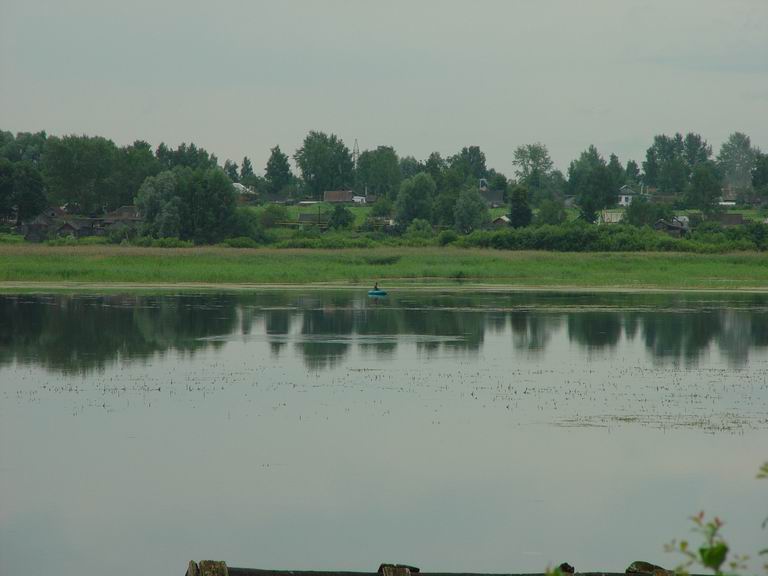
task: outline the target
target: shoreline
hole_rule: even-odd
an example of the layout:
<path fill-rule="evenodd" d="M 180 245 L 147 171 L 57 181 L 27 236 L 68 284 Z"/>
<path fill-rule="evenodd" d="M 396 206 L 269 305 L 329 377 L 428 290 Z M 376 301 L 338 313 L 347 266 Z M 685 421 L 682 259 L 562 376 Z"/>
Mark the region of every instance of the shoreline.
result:
<path fill-rule="evenodd" d="M 0 294 L 9 294 L 17 292 L 99 292 L 128 291 L 239 292 L 250 292 L 288 290 L 294 291 L 305 290 L 367 291 L 370 287 L 363 283 L 315 282 L 301 284 L 259 283 L 235 283 L 185 282 L 159 283 L 137 282 L 75 282 L 9 281 L 0 283 Z M 387 283 L 386 287 L 389 291 L 398 289 L 409 292 L 424 292 L 438 290 L 442 292 L 469 292 L 488 293 L 501 292 L 520 293 L 535 292 L 588 294 L 592 293 L 621 294 L 644 293 L 699 293 L 742 294 L 768 294 L 768 287 L 705 288 L 677 288 L 646 286 L 599 286 L 565 285 L 557 286 L 475 282 L 445 283 L 424 281 L 404 282 Z M 435 279 L 450 282 L 449 278 Z"/>

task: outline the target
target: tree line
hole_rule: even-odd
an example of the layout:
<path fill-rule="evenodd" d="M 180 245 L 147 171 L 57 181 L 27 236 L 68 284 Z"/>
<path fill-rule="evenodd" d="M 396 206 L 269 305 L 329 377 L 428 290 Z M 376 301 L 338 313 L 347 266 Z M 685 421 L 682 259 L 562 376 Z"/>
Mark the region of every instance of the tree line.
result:
<path fill-rule="evenodd" d="M 500 192 L 508 206 L 512 226 L 523 227 L 535 222 L 554 225 L 566 220 L 564 199 L 572 197 L 583 221 L 594 222 L 600 210 L 616 204 L 618 191 L 624 184 L 638 191 L 651 191 L 664 202 L 635 202 L 629 215 L 638 224 L 649 223 L 673 209 L 693 208 L 707 215 L 715 213 L 725 188 L 741 202 L 768 202 L 768 155 L 754 147 L 746 134 L 733 132 L 714 157 L 712 147 L 700 134 L 656 135 L 641 163 L 630 159 L 624 164 L 615 153 L 605 157 L 592 145 L 571 161 L 565 174 L 557 170 L 544 143 L 525 144 L 512 151 L 513 174 L 509 176 L 487 166 L 485 155 L 478 146 L 467 146 L 447 158 L 434 151 L 424 160 L 398 155 L 392 146 L 380 146 L 355 155 L 337 135 L 311 130 L 293 155 L 294 171 L 289 156 L 275 145 L 261 174 L 257 174 L 249 157 L 221 164 L 215 155 L 192 143 L 172 148 L 162 143 L 154 149 L 142 140 L 122 147 L 101 136 L 71 135 L 50 137 L 44 132 L 14 134 L 0 130 L 0 220 L 29 221 L 49 205 L 64 206 L 73 214 L 100 215 L 124 205 L 138 204 L 146 218 L 146 235 L 212 242 L 235 235 L 258 236 L 258 222 L 246 212 L 236 210 L 234 183 L 244 184 L 263 199 L 322 199 L 323 191 L 345 189 L 376 198 L 373 217 L 393 217 L 405 227 L 417 220 L 467 233 L 485 226 L 490 218 L 479 188 Z M 348 225 L 351 219 L 339 211 L 337 222 Z"/>

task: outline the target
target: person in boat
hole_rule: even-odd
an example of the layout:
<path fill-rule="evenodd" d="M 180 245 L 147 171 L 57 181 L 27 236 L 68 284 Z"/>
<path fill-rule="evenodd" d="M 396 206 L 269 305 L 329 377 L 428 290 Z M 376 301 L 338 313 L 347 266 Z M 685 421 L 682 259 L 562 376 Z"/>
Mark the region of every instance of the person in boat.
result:
<path fill-rule="evenodd" d="M 375 291 L 379 291 L 378 283 L 376 281 L 373 289 Z"/>

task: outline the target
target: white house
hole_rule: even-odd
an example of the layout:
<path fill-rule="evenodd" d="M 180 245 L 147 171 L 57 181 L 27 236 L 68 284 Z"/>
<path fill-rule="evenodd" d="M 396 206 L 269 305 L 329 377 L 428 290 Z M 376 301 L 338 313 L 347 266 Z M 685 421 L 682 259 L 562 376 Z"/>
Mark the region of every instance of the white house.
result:
<path fill-rule="evenodd" d="M 619 189 L 618 198 L 618 206 L 625 207 L 629 206 L 636 197 L 640 196 L 640 194 L 628 185 L 624 185 Z"/>

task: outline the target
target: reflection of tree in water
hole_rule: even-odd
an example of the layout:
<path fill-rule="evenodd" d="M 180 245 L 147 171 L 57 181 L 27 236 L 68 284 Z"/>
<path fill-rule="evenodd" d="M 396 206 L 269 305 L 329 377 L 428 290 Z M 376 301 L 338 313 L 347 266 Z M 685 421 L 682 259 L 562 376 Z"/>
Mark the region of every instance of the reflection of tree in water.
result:
<path fill-rule="evenodd" d="M 84 373 L 124 359 L 145 358 L 171 350 L 192 354 L 201 348 L 222 346 L 225 342 L 200 338 L 264 330 L 273 353 L 278 354 L 296 337 L 295 349 L 308 367 L 318 369 L 333 366 L 344 359 L 355 343 L 361 351 L 383 358 L 394 357 L 400 336 L 435 336 L 415 341 L 418 351 L 429 354 L 439 351 L 476 353 L 483 345 L 486 330 L 496 333 L 510 327 L 515 350 L 544 352 L 554 333 L 565 323 L 570 341 L 595 349 L 616 347 L 623 334 L 628 341 L 639 337 L 655 359 L 694 363 L 713 345 L 736 366 L 746 363 L 751 348 L 768 346 L 768 313 L 764 312 L 767 299 L 741 297 L 731 308 L 710 296 L 701 301 L 675 296 L 665 310 L 658 294 L 648 301 L 662 310 L 642 309 L 643 299 L 632 297 L 637 306 L 631 310 L 559 311 L 537 310 L 535 295 L 523 294 L 519 303 L 514 295 L 415 295 L 374 303 L 358 292 L 276 292 L 249 294 L 156 296 L 0 296 L 0 366 L 14 362 L 36 363 L 53 370 Z M 508 305 L 512 311 L 498 311 Z M 517 305 L 532 309 L 514 309 Z"/>
<path fill-rule="evenodd" d="M 552 335 L 562 324 L 562 316 L 542 312 L 534 313 L 527 311 L 514 311 L 509 314 L 514 349 L 537 353 L 543 353 Z"/>
<path fill-rule="evenodd" d="M 416 345 L 421 352 L 434 353 L 442 347 L 447 351 L 478 352 L 484 340 L 486 322 L 489 312 L 478 306 L 473 296 L 463 295 L 442 295 L 438 297 L 423 296 L 413 303 L 413 308 L 407 306 L 398 312 L 402 315 L 404 332 L 409 334 L 457 338 L 445 341 L 430 341 L 420 342 Z"/>
<path fill-rule="evenodd" d="M 507 326 L 507 315 L 503 312 L 494 312 L 487 313 L 486 320 L 489 332 L 496 334 L 502 334 L 505 330 Z"/>
<path fill-rule="evenodd" d="M 700 357 L 702 353 L 708 349 L 713 339 L 721 330 L 720 314 L 715 311 L 703 311 L 691 313 L 672 313 L 662 314 L 648 313 L 642 315 L 643 336 L 646 347 L 656 359 L 684 360 L 688 363 L 695 363 Z"/>
<path fill-rule="evenodd" d="M 586 347 L 596 348 L 615 347 L 621 337 L 622 329 L 622 314 L 613 312 L 575 312 L 569 314 L 567 324 L 569 338 Z"/>
<path fill-rule="evenodd" d="M 705 310 L 696 311 L 630 312 L 569 314 L 568 326 L 570 338 L 583 345 L 600 348 L 615 346 L 621 336 L 621 326 L 627 339 L 632 339 L 639 333 L 647 349 L 656 360 L 682 360 L 689 364 L 695 364 L 715 343 L 723 355 L 734 365 L 744 365 L 747 361 L 751 348 L 768 346 L 768 315 L 764 312 L 725 309 Z"/>
<path fill-rule="evenodd" d="M 319 369 L 336 365 L 347 353 L 349 349 L 349 336 L 354 332 L 354 315 L 351 309 L 342 307 L 338 308 L 338 303 L 321 308 L 306 309 L 301 311 L 302 321 L 300 334 L 302 338 L 295 344 L 307 366 L 313 369 Z"/>
<path fill-rule="evenodd" d="M 402 333 L 401 319 L 398 314 L 394 314 L 393 310 L 377 306 L 372 306 L 358 310 L 355 315 L 355 331 L 364 338 L 359 340 L 359 347 L 364 353 L 373 352 L 377 358 L 392 358 L 397 348 L 397 343 L 394 337 Z M 375 336 L 390 336 L 387 340 L 376 340 Z"/>
<path fill-rule="evenodd" d="M 220 346 L 220 342 L 199 341 L 202 337 L 231 333 L 236 323 L 235 299 L 229 296 L 206 297 L 203 301 L 193 296 L 155 297 L 123 296 L 62 296 L 52 297 L 24 296 L 20 297 L 0 297 L 0 364 L 33 362 L 54 370 L 77 373 L 103 368 L 121 358 L 144 358 L 171 349 L 192 354 L 201 347 Z"/>

